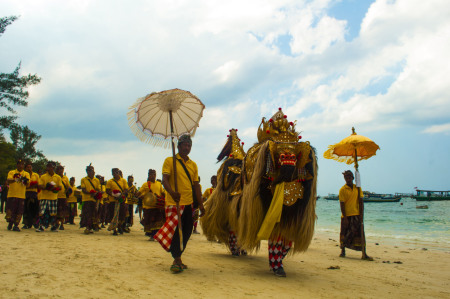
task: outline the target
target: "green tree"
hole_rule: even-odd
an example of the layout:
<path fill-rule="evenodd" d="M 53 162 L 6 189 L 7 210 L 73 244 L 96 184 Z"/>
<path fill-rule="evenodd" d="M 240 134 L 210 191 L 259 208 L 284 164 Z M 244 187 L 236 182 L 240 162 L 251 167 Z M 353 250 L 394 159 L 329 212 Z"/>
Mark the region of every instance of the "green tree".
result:
<path fill-rule="evenodd" d="M 37 159 L 43 158 L 45 157 L 42 151 L 36 149 L 35 147 L 40 138 L 42 137 L 33 131 L 27 126 L 20 126 L 15 124 L 10 127 L 10 136 L 12 143 L 16 149 L 16 159 L 21 159 L 34 161 Z"/>
<path fill-rule="evenodd" d="M 16 156 L 16 150 L 13 144 L 7 142 L 2 138 L 0 138 L 0 185 L 3 185 L 5 182 L 7 177 L 7 173 L 11 170 L 15 169 L 16 165 L 16 161 L 14 157 Z"/>
<path fill-rule="evenodd" d="M 17 118 L 16 113 L 13 107 L 16 106 L 27 106 L 28 102 L 27 100 L 29 96 L 27 89 L 30 85 L 38 84 L 42 79 L 35 74 L 33 75 L 29 74 L 25 76 L 20 76 L 19 73 L 21 65 L 20 61 L 18 65 L 12 73 L 0 73 L 0 113 L 2 114 L 0 117 L 0 135 L 2 136 L 3 129 L 10 129 L 12 125 L 14 125 Z M 6 17 L 0 18 L 0 37 L 5 31 L 7 26 L 13 22 L 19 17 L 15 16 Z M 13 115 L 7 115 L 3 112 L 4 110 Z"/>

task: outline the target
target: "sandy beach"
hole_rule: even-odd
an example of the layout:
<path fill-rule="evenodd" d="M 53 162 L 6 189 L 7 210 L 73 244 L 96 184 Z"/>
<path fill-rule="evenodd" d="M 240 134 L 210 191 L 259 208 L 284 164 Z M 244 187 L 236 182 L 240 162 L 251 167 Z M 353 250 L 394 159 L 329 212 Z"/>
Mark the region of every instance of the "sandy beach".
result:
<path fill-rule="evenodd" d="M 360 253 L 348 249 L 346 258 L 339 258 L 338 237 L 317 232 L 307 253 L 287 257 L 284 262 L 287 278 L 276 278 L 269 270 L 266 245 L 263 241 L 260 251 L 243 257 L 233 258 L 222 244 L 208 242 L 203 235 L 193 235 L 183 256 L 183 261 L 190 268 L 179 274 L 171 274 L 169 269 L 172 259 L 157 242 L 150 242 L 143 234 L 141 226 L 135 224 L 131 233 L 113 237 L 106 229 L 92 235 L 84 235 L 77 225 L 66 225 L 65 231 L 36 233 L 33 229 L 20 232 L 7 231 L 6 223 L 2 221 L 0 232 L 1 255 L 0 264 L 1 298 L 141 298 L 153 296 L 157 298 L 376 298 L 450 298 L 450 250 L 425 249 L 420 244 L 399 246 L 385 244 L 380 240 L 368 240 L 368 253 L 374 258 L 374 262 L 360 261 Z"/>

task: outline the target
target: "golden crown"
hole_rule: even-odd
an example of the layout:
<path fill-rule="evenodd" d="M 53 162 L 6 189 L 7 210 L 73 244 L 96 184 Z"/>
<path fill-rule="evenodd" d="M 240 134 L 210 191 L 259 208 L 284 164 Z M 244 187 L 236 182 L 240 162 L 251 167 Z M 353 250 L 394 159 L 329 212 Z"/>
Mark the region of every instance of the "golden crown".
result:
<path fill-rule="evenodd" d="M 226 137 L 231 137 L 232 143 L 231 148 L 231 152 L 229 156 L 234 159 L 244 160 L 245 152 L 243 149 L 244 142 L 241 143 L 239 138 L 237 135 L 237 129 L 232 129 L 228 131 L 231 133 Z"/>
<path fill-rule="evenodd" d="M 286 115 L 283 112 L 281 107 L 268 121 L 264 116 L 258 130 L 257 136 L 260 143 L 265 141 L 270 140 L 281 143 L 297 143 L 301 137 L 295 130 L 296 121 L 292 122 L 289 122 Z"/>

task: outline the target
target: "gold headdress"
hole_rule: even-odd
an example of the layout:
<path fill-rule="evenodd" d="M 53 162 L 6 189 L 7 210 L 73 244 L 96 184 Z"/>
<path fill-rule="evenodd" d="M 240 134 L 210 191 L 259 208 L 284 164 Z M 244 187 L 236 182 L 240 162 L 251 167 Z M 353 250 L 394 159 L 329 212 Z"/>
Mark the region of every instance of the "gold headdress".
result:
<path fill-rule="evenodd" d="M 235 159 L 243 160 L 245 155 L 245 153 L 243 147 L 243 141 L 241 144 L 240 140 L 237 135 L 237 129 L 231 129 L 229 132 L 231 133 L 228 135 L 231 140 L 231 152 L 228 156 L 232 158 Z"/>
<path fill-rule="evenodd" d="M 281 108 L 267 121 L 264 117 L 258 129 L 257 137 L 259 143 L 263 142 L 267 140 L 271 140 L 280 143 L 297 143 L 301 136 L 295 130 L 296 121 L 294 122 L 290 122 L 287 120 L 287 116 L 283 113 Z"/>

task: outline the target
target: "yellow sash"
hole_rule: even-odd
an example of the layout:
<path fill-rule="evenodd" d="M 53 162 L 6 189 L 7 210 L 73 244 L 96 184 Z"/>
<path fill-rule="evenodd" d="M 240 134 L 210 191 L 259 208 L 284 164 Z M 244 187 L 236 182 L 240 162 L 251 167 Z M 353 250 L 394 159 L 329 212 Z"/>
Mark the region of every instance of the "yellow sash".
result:
<path fill-rule="evenodd" d="M 277 184 L 275 190 L 274 195 L 269 208 L 264 219 L 260 229 L 257 235 L 257 240 L 267 240 L 270 236 L 276 223 L 280 222 L 283 204 L 284 194 L 284 182 Z"/>

